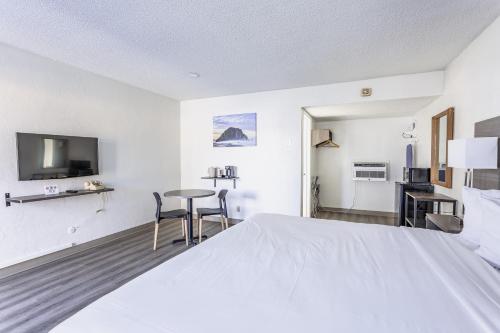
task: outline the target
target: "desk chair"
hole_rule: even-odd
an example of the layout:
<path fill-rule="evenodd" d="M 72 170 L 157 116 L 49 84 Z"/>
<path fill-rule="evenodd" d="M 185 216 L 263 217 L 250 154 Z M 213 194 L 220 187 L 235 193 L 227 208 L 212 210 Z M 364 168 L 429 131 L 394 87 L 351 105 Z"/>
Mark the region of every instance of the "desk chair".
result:
<path fill-rule="evenodd" d="M 199 240 L 200 244 L 202 240 L 202 231 L 203 217 L 207 216 L 220 215 L 221 226 L 223 230 L 228 228 L 228 218 L 227 214 L 226 195 L 228 190 L 224 189 L 219 192 L 218 196 L 219 202 L 219 208 L 197 208 L 198 224 L 198 228 Z"/>
<path fill-rule="evenodd" d="M 188 245 L 187 219 L 187 211 L 184 209 L 180 209 L 162 212 L 161 210 L 162 202 L 159 193 L 155 192 L 153 194 L 157 203 L 156 212 L 155 217 L 156 215 L 154 238 L 154 244 L 153 249 L 156 250 L 157 246 L 157 240 L 159 228 L 159 223 L 163 220 L 182 219 L 181 224 L 182 236 L 184 236 L 186 240 L 186 245 Z"/>

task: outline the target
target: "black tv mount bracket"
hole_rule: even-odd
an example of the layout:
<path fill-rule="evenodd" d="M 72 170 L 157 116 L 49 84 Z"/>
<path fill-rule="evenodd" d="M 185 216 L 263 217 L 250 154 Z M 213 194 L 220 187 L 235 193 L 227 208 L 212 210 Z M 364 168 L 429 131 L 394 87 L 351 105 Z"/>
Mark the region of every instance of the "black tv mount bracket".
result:
<path fill-rule="evenodd" d="M 5 201 L 6 207 L 10 207 L 11 206 L 11 202 L 6 199 L 9 199 L 10 197 L 10 193 L 5 193 Z"/>

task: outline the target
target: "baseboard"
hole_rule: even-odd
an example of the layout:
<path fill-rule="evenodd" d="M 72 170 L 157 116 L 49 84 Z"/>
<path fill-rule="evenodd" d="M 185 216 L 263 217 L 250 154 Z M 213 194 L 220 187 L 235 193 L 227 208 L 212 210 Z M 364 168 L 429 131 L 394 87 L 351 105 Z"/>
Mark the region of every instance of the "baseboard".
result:
<path fill-rule="evenodd" d="M 16 258 L 12 260 L 6 261 L 0 263 L 0 269 L 11 266 L 37 258 L 42 257 L 42 256 L 56 252 L 72 247 L 75 244 L 69 243 L 65 243 L 67 244 L 61 244 L 57 246 L 51 248 L 45 249 L 19 257 Z"/>
<path fill-rule="evenodd" d="M 321 211 L 331 212 L 342 213 L 360 215 L 368 215 L 386 217 L 394 218 L 397 217 L 397 213 L 395 212 L 373 211 L 367 210 L 361 210 L 351 209 L 341 208 L 321 207 L 320 210 Z"/>
<path fill-rule="evenodd" d="M 75 254 L 104 244 L 111 241 L 144 231 L 146 229 L 153 228 L 153 221 L 131 228 L 106 236 L 87 242 L 79 244 L 35 258 L 31 259 L 9 266 L 0 269 L 0 279 L 25 271 L 32 269 L 37 267 Z"/>
<path fill-rule="evenodd" d="M 207 216 L 203 218 L 203 221 L 220 222 L 220 218 L 217 216 Z M 233 225 L 243 221 L 242 219 L 228 218 L 228 223 Z M 194 215 L 193 218 L 195 219 L 197 218 L 195 214 L 192 215 Z M 194 224 L 195 220 L 193 220 L 193 222 Z"/>

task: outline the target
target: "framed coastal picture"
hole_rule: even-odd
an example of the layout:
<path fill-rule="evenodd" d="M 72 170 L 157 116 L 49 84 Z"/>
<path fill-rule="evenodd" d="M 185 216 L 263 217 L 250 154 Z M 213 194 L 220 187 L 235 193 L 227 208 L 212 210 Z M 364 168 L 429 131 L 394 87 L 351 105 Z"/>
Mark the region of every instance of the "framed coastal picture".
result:
<path fill-rule="evenodd" d="M 233 147 L 256 146 L 257 139 L 256 134 L 256 113 L 245 113 L 241 114 L 237 114 L 218 116 L 213 116 L 213 147 Z"/>

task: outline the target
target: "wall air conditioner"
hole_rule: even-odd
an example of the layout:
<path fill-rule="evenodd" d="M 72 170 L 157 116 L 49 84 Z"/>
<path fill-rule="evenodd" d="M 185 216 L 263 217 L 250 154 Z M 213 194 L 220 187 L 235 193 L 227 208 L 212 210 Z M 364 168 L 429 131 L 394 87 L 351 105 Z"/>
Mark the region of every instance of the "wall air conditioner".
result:
<path fill-rule="evenodd" d="M 387 181 L 388 171 L 388 163 L 384 162 L 353 162 L 353 181 Z"/>

